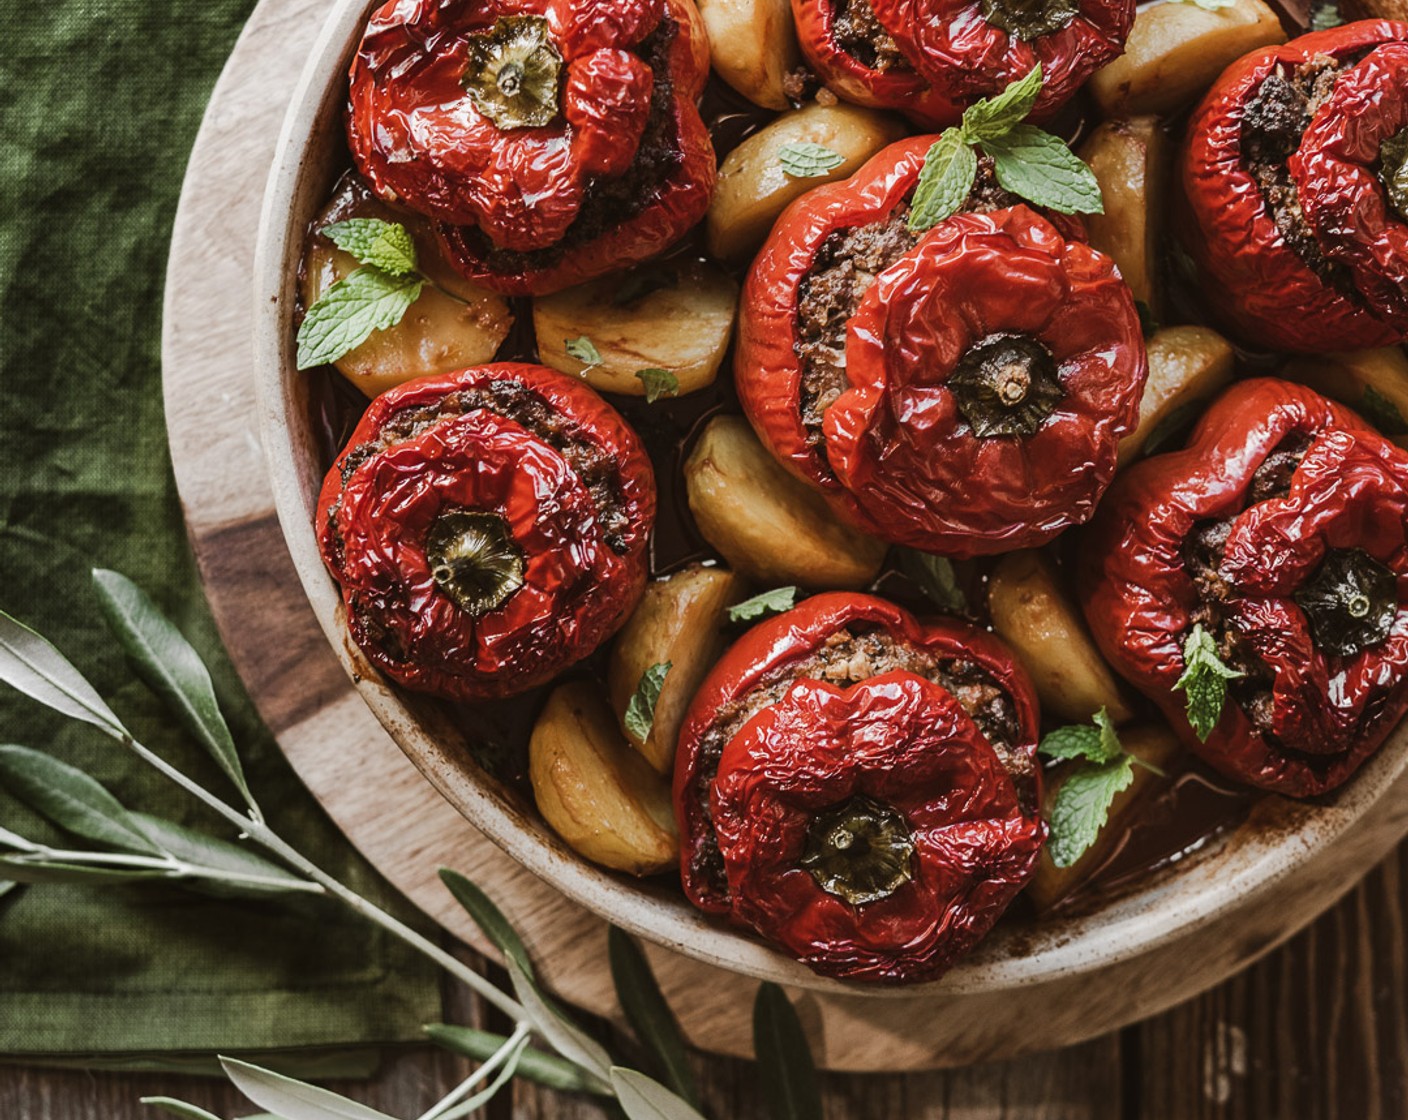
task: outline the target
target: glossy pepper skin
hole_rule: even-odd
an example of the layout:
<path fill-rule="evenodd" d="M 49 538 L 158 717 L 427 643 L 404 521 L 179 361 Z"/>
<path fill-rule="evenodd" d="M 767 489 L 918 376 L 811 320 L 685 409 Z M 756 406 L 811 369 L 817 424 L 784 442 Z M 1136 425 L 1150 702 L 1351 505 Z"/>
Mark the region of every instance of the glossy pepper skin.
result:
<path fill-rule="evenodd" d="M 342 589 L 351 635 L 370 660 L 391 679 L 408 688 L 460 701 L 515 695 L 544 682 L 591 652 L 624 622 L 645 588 L 647 541 L 657 502 L 651 465 L 633 431 L 599 396 L 576 380 L 540 365 L 498 363 L 408 382 L 375 398 L 327 476 L 319 500 L 316 525 L 322 556 Z"/>
<path fill-rule="evenodd" d="M 1136 11 L 1134 0 L 1075 0 L 1046 4 L 1043 9 L 1062 9 L 1054 18 L 1031 15 L 1038 5 L 966 0 L 873 0 L 869 7 L 901 59 L 867 62 L 848 51 L 836 34 L 840 7 L 836 0 L 792 0 L 799 39 L 808 61 L 829 87 L 846 99 L 876 107 L 898 109 L 925 126 L 941 128 L 958 122 L 966 105 L 997 93 L 1041 63 L 1045 83 L 1031 119 L 1045 120 L 1069 100 L 1094 70 L 1121 54 Z M 1014 9 L 1016 18 L 1039 21 L 1019 32 L 1008 16 L 992 9 Z"/>
<path fill-rule="evenodd" d="M 889 602 L 856 593 L 820 594 L 746 632 L 709 673 L 691 705 L 679 740 L 673 789 L 682 842 L 681 874 L 686 893 L 697 906 L 755 930 L 824 975 L 886 983 L 933 979 L 985 934 L 1030 876 L 1045 836 L 1035 755 L 1038 720 L 1034 690 L 1010 653 L 994 636 L 952 619 L 920 622 Z M 859 799 L 879 807 L 912 844 L 897 884 L 858 904 L 825 888 L 807 864 L 818 826 Z M 900 649 L 896 664 L 966 664 L 1002 696 L 1016 734 L 999 748 L 989 741 L 956 694 L 912 670 L 874 665 L 866 640 L 891 642 Z M 802 672 L 803 663 L 828 651 L 837 658 L 816 679 Z"/>
<path fill-rule="evenodd" d="M 1081 597 L 1091 629 L 1109 663 L 1157 703 L 1187 745 L 1219 770 L 1241 782 L 1294 797 L 1316 796 L 1341 786 L 1376 751 L 1408 707 L 1408 550 L 1408 456 L 1345 409 L 1298 385 L 1267 378 L 1237 383 L 1207 411 L 1186 449 L 1150 458 L 1120 474 L 1085 541 Z M 1183 670 L 1183 643 L 1202 605 L 1184 562 L 1184 543 L 1196 526 L 1233 518 L 1216 576 L 1227 590 L 1220 610 L 1228 635 L 1218 637 L 1220 656 L 1261 665 L 1259 680 L 1232 681 L 1219 721 L 1206 741 L 1201 743 L 1187 721 L 1184 693 L 1171 691 Z M 1335 557 L 1364 554 L 1386 570 L 1382 636 L 1357 652 L 1333 653 L 1303 600 Z M 1256 472 L 1286 437 L 1311 440 L 1283 496 L 1251 500 Z M 1262 725 L 1252 718 L 1260 705 Z"/>
<path fill-rule="evenodd" d="M 1381 144 L 1408 126 L 1408 63 L 1405 58 L 1408 24 L 1373 19 L 1301 36 L 1283 45 L 1254 52 L 1227 69 L 1192 116 L 1182 163 L 1181 237 L 1196 267 L 1208 307 L 1244 340 L 1268 348 L 1308 352 L 1384 346 L 1408 339 L 1408 227 L 1389 201 L 1377 167 Z M 1329 282 L 1298 255 L 1276 224 L 1275 214 L 1245 161 L 1244 130 L 1248 109 L 1269 79 L 1315 60 L 1326 55 L 1347 66 L 1310 116 L 1299 143 L 1284 163 L 1307 230 L 1338 279 Z"/>
<path fill-rule="evenodd" d="M 708 49 L 700 20 L 690 0 L 391 0 L 373 14 L 351 69 L 347 135 L 357 167 L 380 195 L 436 220 L 447 257 L 467 278 L 508 294 L 542 294 L 638 262 L 668 247 L 704 215 L 716 176 L 714 151 L 696 105 L 708 75 Z M 502 88 L 518 89 L 519 72 L 503 77 L 505 65 L 522 65 L 526 58 L 543 97 L 533 102 L 495 100 Z M 637 168 L 637 157 L 652 143 L 664 153 L 654 166 Z M 619 198 L 594 204 L 593 195 L 610 194 L 615 183 Z"/>

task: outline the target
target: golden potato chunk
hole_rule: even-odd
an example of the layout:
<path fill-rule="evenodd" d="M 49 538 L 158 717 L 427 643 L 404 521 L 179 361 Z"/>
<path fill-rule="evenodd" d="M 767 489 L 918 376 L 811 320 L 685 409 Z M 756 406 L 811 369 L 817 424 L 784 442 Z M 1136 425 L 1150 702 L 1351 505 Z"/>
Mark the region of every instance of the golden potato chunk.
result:
<path fill-rule="evenodd" d="M 1005 554 L 989 577 L 989 607 L 993 628 L 1011 647 L 1035 685 L 1044 713 L 1072 722 L 1088 722 L 1102 706 L 1116 724 L 1131 718 L 1132 711 L 1124 690 L 1093 644 L 1077 607 L 1068 598 L 1049 559 L 1040 551 L 1026 550 Z"/>
<path fill-rule="evenodd" d="M 1293 358 L 1282 370 L 1282 374 L 1354 409 L 1382 433 L 1401 445 L 1408 445 L 1408 358 L 1400 347 L 1331 353 Z"/>
<path fill-rule="evenodd" d="M 894 118 L 877 111 L 843 103 L 831 104 L 814 103 L 785 113 L 733 149 L 721 163 L 718 182 L 706 219 L 707 243 L 712 256 L 725 260 L 741 260 L 758 248 L 787 204 L 815 186 L 850 176 L 875 153 L 904 134 L 903 126 Z M 816 176 L 789 175 L 782 162 L 782 149 L 802 144 L 821 145 L 841 159 L 834 167 Z"/>
<path fill-rule="evenodd" d="M 780 110 L 789 107 L 784 88 L 784 78 L 800 65 L 801 58 L 789 0 L 698 0 L 697 6 L 707 32 L 714 70 L 723 81 L 749 100 L 765 108 Z"/>
<path fill-rule="evenodd" d="M 538 808 L 547 823 L 570 847 L 593 862 L 638 876 L 665 871 L 677 862 L 679 845 L 668 783 L 624 739 L 598 684 L 574 679 L 554 690 L 532 731 L 529 746 L 529 773 Z"/>
<path fill-rule="evenodd" d="M 1116 795 L 1110 807 L 1107 822 L 1096 840 L 1074 864 L 1063 868 L 1055 866 L 1048 848 L 1043 850 L 1034 875 L 1025 892 L 1040 913 L 1047 911 L 1085 884 L 1110 858 L 1123 833 L 1137 820 L 1148 798 L 1166 784 L 1166 779 L 1145 766 L 1134 765 L 1131 784 Z M 1175 763 L 1182 748 L 1173 732 L 1165 726 L 1142 725 L 1120 729 L 1119 736 L 1125 751 L 1166 774 Z M 1048 816 L 1064 774 L 1070 771 L 1070 764 L 1064 764 L 1046 785 L 1045 806 Z"/>
<path fill-rule="evenodd" d="M 403 224 L 415 240 L 419 269 L 440 288 L 427 284 L 399 322 L 374 334 L 334 363 L 340 374 L 370 398 L 398 384 L 422 376 L 452 371 L 492 360 L 514 322 L 506 298 L 473 285 L 455 273 L 441 255 L 434 235 L 420 218 L 396 211 L 352 184 L 342 186 L 314 224 L 314 230 L 351 218 L 377 218 Z M 360 266 L 354 257 L 338 249 L 330 240 L 315 233 L 310 237 L 300 286 L 304 308 L 309 307 L 331 287 Z"/>
<path fill-rule="evenodd" d="M 1092 75 L 1088 87 L 1107 118 L 1135 114 L 1168 114 L 1201 96 L 1228 65 L 1256 48 L 1285 42 L 1286 35 L 1275 12 L 1261 0 L 1233 0 L 1232 5 L 1212 11 L 1194 4 L 1167 0 L 1138 11 L 1123 54 Z"/>
<path fill-rule="evenodd" d="M 1170 145 L 1156 118 L 1147 116 L 1102 123 L 1083 144 L 1078 154 L 1093 170 L 1102 192 L 1104 213 L 1084 216 L 1091 246 L 1112 257 L 1136 299 L 1145 302 L 1156 317 L 1162 312 L 1162 295 L 1158 283 L 1158 264 L 1163 238 L 1166 187 L 1170 162 Z"/>
<path fill-rule="evenodd" d="M 677 396 L 701 389 L 713 382 L 730 340 L 738 298 L 738 283 L 716 266 L 695 260 L 648 266 L 649 271 L 604 277 L 533 301 L 533 318 L 540 358 L 544 364 L 581 378 L 598 391 L 645 396 L 648 384 L 636 374 L 643 369 L 662 369 L 678 380 Z M 600 357 L 599 363 L 580 356 L 584 338 Z M 646 289 L 635 299 L 622 299 L 637 282 Z"/>
<path fill-rule="evenodd" d="M 839 521 L 820 494 L 787 472 L 758 441 L 747 421 L 742 416 L 720 416 L 710 421 L 686 462 L 684 472 L 689 505 L 700 533 L 736 571 L 765 585 L 798 584 L 812 588 L 860 588 L 874 580 L 888 548 L 885 543 Z"/>
<path fill-rule="evenodd" d="M 1139 423 L 1134 431 L 1120 441 L 1117 461 L 1122 465 L 1136 458 L 1164 423 L 1177 424 L 1187 411 L 1210 399 L 1231 381 L 1235 365 L 1235 353 L 1229 341 L 1209 328 L 1192 324 L 1158 329 L 1147 343 L 1149 373 L 1141 403 Z"/>
<path fill-rule="evenodd" d="M 744 598 L 745 581 L 726 569 L 696 564 L 649 584 L 637 608 L 615 640 L 608 667 L 608 686 L 612 706 L 628 742 L 663 775 L 672 773 L 676 742 L 687 708 L 702 680 L 724 647 L 727 608 Z M 625 713 L 642 677 L 653 664 L 671 664 L 654 707 L 654 719 L 648 736 L 642 739 L 626 726 Z"/>

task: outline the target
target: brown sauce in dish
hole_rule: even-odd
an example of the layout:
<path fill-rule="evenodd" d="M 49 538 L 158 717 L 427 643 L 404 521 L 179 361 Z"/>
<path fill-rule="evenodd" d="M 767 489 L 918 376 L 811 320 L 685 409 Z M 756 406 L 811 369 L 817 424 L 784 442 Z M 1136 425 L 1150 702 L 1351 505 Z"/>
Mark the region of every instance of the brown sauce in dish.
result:
<path fill-rule="evenodd" d="M 1185 763 L 1144 801 L 1136 821 L 1123 827 L 1105 860 L 1089 879 L 1051 912 L 1060 918 L 1095 909 L 1107 901 L 1137 889 L 1153 874 L 1211 849 L 1245 822 L 1264 795 L 1227 783 L 1190 755 Z M 640 435 L 656 469 L 660 506 L 651 545 L 651 576 L 665 575 L 692 562 L 718 560 L 696 530 L 688 510 L 681 467 L 698 433 L 714 414 L 741 412 L 730 377 L 724 372 L 712 386 L 684 397 L 648 404 L 640 397 L 606 396 Z M 470 705 L 415 698 L 415 706 L 432 705 L 455 727 L 475 729 L 471 753 L 494 776 L 532 800 L 527 784 L 527 741 L 548 689 L 540 688 L 515 698 Z M 310 419 L 323 469 L 327 469 L 348 440 L 368 401 L 329 366 L 308 371 Z M 711 77 L 701 107 L 720 157 L 775 117 Z M 1169 322 L 1199 322 L 1207 319 L 1173 252 L 1166 255 Z M 876 581 L 874 592 L 920 614 L 934 610 L 917 585 L 891 560 Z M 515 322 L 496 360 L 537 361 L 529 299 L 510 300 Z M 971 605 L 968 615 L 982 625 L 989 561 L 956 564 L 957 575 Z M 1048 127 L 1074 143 L 1085 134 L 1093 118 L 1082 94 Z M 1271 0 L 1291 35 L 1305 31 L 1309 11 L 1294 0 Z M 698 232 L 650 267 L 667 269 L 670 261 L 704 255 Z M 1272 355 L 1239 351 L 1239 367 L 1248 372 L 1272 372 L 1280 362 Z M 601 677 L 606 651 L 600 651 L 573 672 Z M 731 370 L 732 352 L 725 356 L 722 371 Z M 1061 552 L 1069 552 L 1074 539 L 1069 533 Z M 1167 126 L 1176 133 L 1184 123 L 1179 118 Z M 1150 706 L 1140 715 L 1157 719 Z"/>

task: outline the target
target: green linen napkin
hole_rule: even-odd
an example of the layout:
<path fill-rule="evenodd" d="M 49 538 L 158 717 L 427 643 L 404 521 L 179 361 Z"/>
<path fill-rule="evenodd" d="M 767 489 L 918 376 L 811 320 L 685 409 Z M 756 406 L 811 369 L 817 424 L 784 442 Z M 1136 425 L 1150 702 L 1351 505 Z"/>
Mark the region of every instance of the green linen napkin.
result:
<path fill-rule="evenodd" d="M 188 553 L 167 454 L 160 389 L 159 332 L 167 243 L 185 160 L 210 88 L 251 6 L 250 0 L 58 0 L 42 7 L 7 4 L 0 18 L 0 523 L 0 607 L 44 633 L 77 664 L 142 740 L 213 788 L 234 794 L 127 669 L 105 632 L 88 582 L 91 567 L 114 567 L 143 585 L 210 661 L 254 788 L 275 826 L 331 871 L 389 905 L 393 896 L 342 840 L 285 764 L 220 653 Z M 0 1053 L 65 1056 L 110 1066 L 127 1053 L 140 1066 L 162 1051 L 250 1050 L 374 1043 L 419 1037 L 420 1024 L 440 1018 L 437 976 L 408 949 L 324 899 L 233 902 L 164 886 L 89 888 L 32 885 L 0 896 Z M 229 829 L 102 736 L 0 688 L 0 740 L 46 749 L 89 770 L 127 805 L 229 835 Z M 0 800 L 0 823 L 41 838 L 44 828 L 11 800 Z"/>

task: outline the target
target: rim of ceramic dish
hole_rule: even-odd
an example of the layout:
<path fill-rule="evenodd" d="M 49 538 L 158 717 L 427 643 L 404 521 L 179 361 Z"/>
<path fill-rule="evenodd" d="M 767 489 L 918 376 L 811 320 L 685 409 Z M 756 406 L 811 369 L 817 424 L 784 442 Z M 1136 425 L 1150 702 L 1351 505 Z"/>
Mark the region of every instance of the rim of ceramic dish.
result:
<path fill-rule="evenodd" d="M 1310 806 L 1272 797 L 1258 804 L 1255 827 L 1245 826 L 1205 851 L 1150 877 L 1150 882 L 1081 916 L 999 928 L 938 982 L 880 989 L 826 979 L 748 934 L 727 927 L 695 910 L 679 891 L 628 879 L 592 865 L 571 851 L 455 745 L 460 732 L 435 713 L 389 687 L 351 642 L 339 593 L 319 554 L 312 525 L 322 478 L 310 430 L 305 379 L 295 370 L 293 316 L 304 234 L 344 166 L 330 157 L 340 149 L 346 70 L 372 4 L 366 0 L 338 0 L 328 14 L 284 120 L 264 199 L 254 267 L 254 364 L 261 432 L 280 523 L 305 592 L 331 645 L 372 711 L 433 786 L 477 828 L 518 862 L 582 906 L 638 936 L 719 968 L 799 988 L 880 998 L 933 990 L 956 995 L 1004 990 L 1094 971 L 1137 957 L 1262 898 L 1318 851 L 1344 834 L 1402 775 L 1408 760 L 1408 727 L 1401 727 L 1331 804 Z"/>

